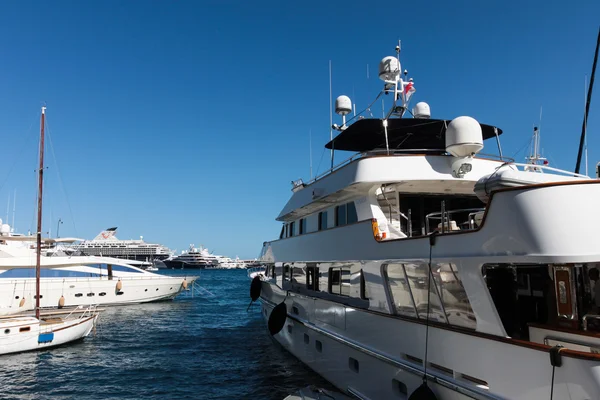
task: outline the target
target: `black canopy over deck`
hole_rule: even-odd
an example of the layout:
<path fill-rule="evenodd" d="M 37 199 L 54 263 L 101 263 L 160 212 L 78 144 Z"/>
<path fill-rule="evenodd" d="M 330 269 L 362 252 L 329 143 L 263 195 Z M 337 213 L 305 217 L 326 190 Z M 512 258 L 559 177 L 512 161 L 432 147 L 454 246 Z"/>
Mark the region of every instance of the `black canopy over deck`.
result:
<path fill-rule="evenodd" d="M 410 150 L 445 151 L 445 133 L 450 120 L 426 119 L 416 119 L 388 119 L 388 141 L 390 150 Z M 379 149 L 386 149 L 386 144 L 383 123 L 383 119 L 363 119 L 355 122 L 324 146 L 329 149 L 360 152 L 364 152 Z M 496 136 L 496 129 L 498 136 L 502 133 L 501 129 L 488 125 L 480 124 L 482 128 L 483 140 Z"/>

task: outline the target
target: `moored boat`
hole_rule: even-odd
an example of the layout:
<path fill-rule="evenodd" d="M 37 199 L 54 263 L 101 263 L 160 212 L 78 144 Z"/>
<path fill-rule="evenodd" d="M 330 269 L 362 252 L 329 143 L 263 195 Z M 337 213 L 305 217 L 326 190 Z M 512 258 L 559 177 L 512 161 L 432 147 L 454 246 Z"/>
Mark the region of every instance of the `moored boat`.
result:
<path fill-rule="evenodd" d="M 402 74 L 398 45 L 397 56 L 383 58 L 379 70 L 384 86 L 379 95 L 390 94 L 394 103 L 384 118 L 344 119 L 354 108 L 345 95 L 336 101 L 336 112 L 344 117 L 337 136 L 326 145 L 327 149 L 356 152 L 354 156 L 309 182 L 293 181 L 292 196 L 277 218 L 283 225 L 278 239 L 264 242 L 260 258 L 267 272 L 256 275 L 263 315 L 274 338 L 295 356 L 346 394 L 359 393 L 359 398 L 496 399 L 592 399 L 600 392 L 600 331 L 591 326 L 600 320 L 600 299 L 591 300 L 599 282 L 600 255 L 596 229 L 600 222 L 595 200 L 600 198 L 600 180 L 542 165 L 521 164 L 502 156 L 499 138 L 503 130 L 463 116 L 450 120 L 432 119 L 429 104 L 416 103 L 411 118 L 404 118 L 415 85 Z M 499 156 L 482 155 L 484 145 L 497 144 Z"/>

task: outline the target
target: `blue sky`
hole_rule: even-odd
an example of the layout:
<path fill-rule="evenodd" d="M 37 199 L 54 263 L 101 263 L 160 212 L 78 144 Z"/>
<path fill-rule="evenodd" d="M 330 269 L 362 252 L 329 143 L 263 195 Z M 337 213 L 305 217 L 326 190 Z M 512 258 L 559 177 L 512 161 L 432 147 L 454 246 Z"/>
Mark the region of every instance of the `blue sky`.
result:
<path fill-rule="evenodd" d="M 47 150 L 44 231 L 56 231 L 58 217 L 64 221 L 59 235 L 91 238 L 107 227 L 118 226 L 120 239 L 143 237 L 181 251 L 192 242 L 228 256 L 257 257 L 263 241 L 276 238 L 281 225 L 274 220 L 291 194 L 290 180 L 309 177 L 309 129 L 312 133 L 313 166 L 322 172 L 329 161 L 322 150 L 329 137 L 328 61 L 333 65 L 333 96 L 349 94 L 361 111 L 382 88 L 375 74 L 379 59 L 393 54 L 398 39 L 402 39 L 402 62 L 416 82 L 414 101 L 428 101 L 434 118 L 452 118 L 463 114 L 503 128 L 503 152 L 522 160 L 542 106 L 542 149 L 554 167 L 574 170 L 584 108 L 585 76 L 589 79 L 600 14 L 600 1 L 577 1 L 566 4 L 558 1 L 499 2 L 481 1 L 385 3 L 345 2 L 178 1 L 95 1 L 13 1 L 0 4 L 0 131 L 3 147 L 0 177 L 0 216 L 5 219 L 7 200 L 17 191 L 15 226 L 22 233 L 35 227 L 35 175 L 40 107 L 45 103 L 52 147 Z M 600 88 L 596 87 L 588 124 L 590 171 L 600 158 Z"/>

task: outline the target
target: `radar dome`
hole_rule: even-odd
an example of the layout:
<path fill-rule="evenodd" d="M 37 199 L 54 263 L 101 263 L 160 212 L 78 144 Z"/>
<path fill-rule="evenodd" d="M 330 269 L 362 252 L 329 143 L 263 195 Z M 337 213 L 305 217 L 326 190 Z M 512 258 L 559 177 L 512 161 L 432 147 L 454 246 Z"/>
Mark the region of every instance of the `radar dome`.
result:
<path fill-rule="evenodd" d="M 425 119 L 429 119 L 431 116 L 430 107 L 427 103 L 423 102 L 418 102 L 413 109 L 413 114 L 414 118 Z"/>
<path fill-rule="evenodd" d="M 401 70 L 399 60 L 395 57 L 390 56 L 383 58 L 379 64 L 379 78 L 384 81 L 395 81 L 399 75 Z"/>
<path fill-rule="evenodd" d="M 2 224 L 0 227 L 0 234 L 3 236 L 8 236 L 10 233 L 10 226 L 7 224 Z"/>
<path fill-rule="evenodd" d="M 446 150 L 455 157 L 466 157 L 478 153 L 483 147 L 483 138 L 481 125 L 473 118 L 466 116 L 462 116 L 454 119 L 449 123 L 445 136 L 446 144 Z"/>
<path fill-rule="evenodd" d="M 338 97 L 337 98 L 335 104 L 335 113 L 343 116 L 351 113 L 352 111 L 352 104 L 351 100 L 348 96 L 342 95 Z"/>

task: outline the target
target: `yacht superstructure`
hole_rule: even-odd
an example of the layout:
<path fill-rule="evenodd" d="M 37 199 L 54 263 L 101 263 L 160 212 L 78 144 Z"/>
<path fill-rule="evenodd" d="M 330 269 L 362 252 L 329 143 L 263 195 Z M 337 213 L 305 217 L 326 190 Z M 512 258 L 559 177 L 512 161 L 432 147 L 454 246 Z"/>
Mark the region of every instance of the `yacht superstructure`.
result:
<path fill-rule="evenodd" d="M 500 129 L 463 116 L 450 120 L 432 119 L 429 105 L 420 102 L 411 110 L 412 118 L 405 118 L 415 84 L 401 68 L 399 45 L 396 56 L 383 58 L 378 72 L 385 85 L 379 95 L 390 94 L 394 103 L 384 119 L 354 117 L 348 123 L 344 118 L 354 110 L 347 96 L 338 97 L 335 111 L 343 117 L 340 133 L 326 147 L 333 150 L 353 151 L 357 154 L 308 183 L 293 181 L 292 196 L 277 218 L 283 224 L 279 239 L 265 242 L 260 257 L 267 271 L 254 277 L 252 293 L 261 297 L 262 313 L 274 338 L 303 362 L 346 393 L 363 399 L 406 398 L 449 399 L 593 399 L 600 393 L 600 333 L 598 329 L 600 298 L 592 300 L 595 285 L 599 285 L 600 249 L 597 244 L 600 215 L 595 208 L 600 195 L 600 180 L 550 167 L 540 158 L 523 165 L 501 156 Z M 482 155 L 484 143 L 498 146 L 499 156 Z"/>
<path fill-rule="evenodd" d="M 75 247 L 86 255 L 95 256 L 102 256 L 141 261 L 148 262 L 155 260 L 163 260 L 168 258 L 170 254 L 169 248 L 160 244 L 150 243 L 145 242 L 141 236 L 139 240 L 134 239 L 130 240 L 121 240 L 116 237 L 117 227 L 112 227 L 103 231 L 92 240 L 83 241 Z"/>
<path fill-rule="evenodd" d="M 246 263 L 238 258 L 234 259 L 227 257 L 211 253 L 208 249 L 203 246 L 196 248 L 194 244 L 190 244 L 189 249 L 177 256 L 171 257 L 163 261 L 165 265 L 169 268 L 181 269 L 185 268 L 192 269 L 229 269 L 244 268 L 246 267 Z"/>

